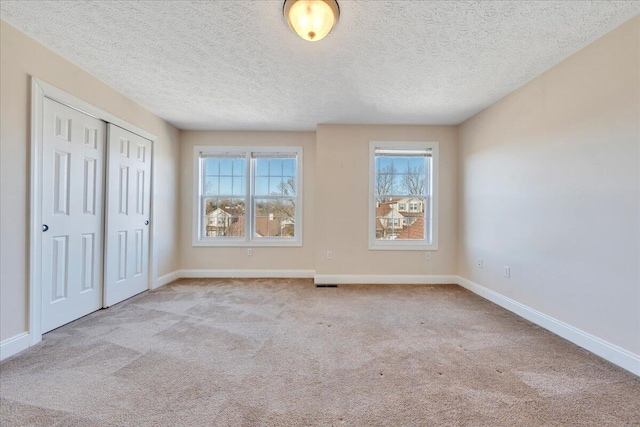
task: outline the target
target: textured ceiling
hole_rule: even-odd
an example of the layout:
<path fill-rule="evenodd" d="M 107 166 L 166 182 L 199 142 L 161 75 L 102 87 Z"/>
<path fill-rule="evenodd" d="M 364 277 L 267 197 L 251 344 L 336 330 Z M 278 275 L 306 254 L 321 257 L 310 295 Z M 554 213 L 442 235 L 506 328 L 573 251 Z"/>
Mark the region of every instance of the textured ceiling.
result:
<path fill-rule="evenodd" d="M 183 129 L 311 130 L 319 123 L 395 124 L 458 124 L 612 29 L 640 12 L 640 1 L 397 1 L 339 0 L 342 18 L 330 36 L 316 43 L 305 42 L 289 30 L 282 16 L 282 1 L 1 1 L 0 17 L 168 121 Z"/>

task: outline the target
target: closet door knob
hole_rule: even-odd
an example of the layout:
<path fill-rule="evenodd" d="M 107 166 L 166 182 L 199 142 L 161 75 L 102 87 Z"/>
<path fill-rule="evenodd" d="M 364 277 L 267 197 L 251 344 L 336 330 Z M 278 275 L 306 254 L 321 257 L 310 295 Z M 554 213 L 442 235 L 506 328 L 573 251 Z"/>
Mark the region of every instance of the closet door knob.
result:
<path fill-rule="evenodd" d="M 147 219 L 145 222 L 145 225 L 148 225 L 149 223 L 149 222 Z"/>
<path fill-rule="evenodd" d="M 49 230 L 49 226 L 45 224 L 42 225 L 42 230 L 43 232 L 47 232 Z"/>

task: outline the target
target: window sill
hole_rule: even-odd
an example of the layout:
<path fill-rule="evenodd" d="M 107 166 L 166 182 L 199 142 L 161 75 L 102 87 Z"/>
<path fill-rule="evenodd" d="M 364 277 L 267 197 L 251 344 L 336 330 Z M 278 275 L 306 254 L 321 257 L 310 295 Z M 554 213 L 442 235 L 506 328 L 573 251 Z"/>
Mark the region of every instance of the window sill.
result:
<path fill-rule="evenodd" d="M 434 251 L 438 250 L 437 244 L 411 244 L 395 243 L 383 244 L 377 243 L 379 244 L 369 244 L 368 250 L 379 251 Z"/>
<path fill-rule="evenodd" d="M 218 242 L 212 241 L 199 240 L 191 242 L 193 247 L 217 247 L 221 248 L 228 247 L 246 247 L 250 248 L 257 247 L 302 247 L 302 242 L 298 240 L 292 241 L 276 241 L 272 240 L 268 241 L 240 241 Z"/>

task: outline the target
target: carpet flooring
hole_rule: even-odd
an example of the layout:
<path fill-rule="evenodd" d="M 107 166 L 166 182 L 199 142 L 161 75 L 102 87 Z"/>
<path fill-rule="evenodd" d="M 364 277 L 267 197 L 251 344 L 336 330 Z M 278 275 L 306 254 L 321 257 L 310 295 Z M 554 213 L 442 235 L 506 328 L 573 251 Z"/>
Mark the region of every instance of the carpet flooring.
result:
<path fill-rule="evenodd" d="M 635 376 L 457 286 L 356 285 L 316 290 L 311 280 L 275 279 L 245 280 L 184 279 L 92 314 L 44 335 L 43 342 L 0 364 L 0 414 L 2 426 L 437 426 L 523 426 L 582 425 L 605 426 L 640 425 L 640 378 Z"/>

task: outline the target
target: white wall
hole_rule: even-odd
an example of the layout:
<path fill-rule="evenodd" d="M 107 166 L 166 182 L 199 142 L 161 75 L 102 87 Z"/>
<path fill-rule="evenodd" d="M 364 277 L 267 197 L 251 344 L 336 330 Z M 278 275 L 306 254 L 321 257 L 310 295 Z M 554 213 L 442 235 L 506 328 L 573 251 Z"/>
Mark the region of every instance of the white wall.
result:
<path fill-rule="evenodd" d="M 472 118 L 460 126 L 459 256 L 458 269 L 460 275 L 528 306 L 634 353 L 640 355 L 640 182 L 639 178 L 640 114 L 640 17 L 636 17 Z M 511 266 L 511 279 L 502 277 L 503 265 Z M 478 269 L 475 262 L 484 259 L 484 269 Z"/>
<path fill-rule="evenodd" d="M 156 135 L 158 139 L 155 147 L 158 172 L 157 226 L 159 230 L 156 249 L 158 253 L 158 272 L 161 276 L 178 268 L 177 248 L 178 236 L 177 176 L 179 151 L 178 146 L 180 131 L 175 128 L 89 74 L 4 22 L 0 20 L 0 190 L 0 342 L 28 331 L 28 223 L 29 219 L 30 99 L 30 74 Z"/>

